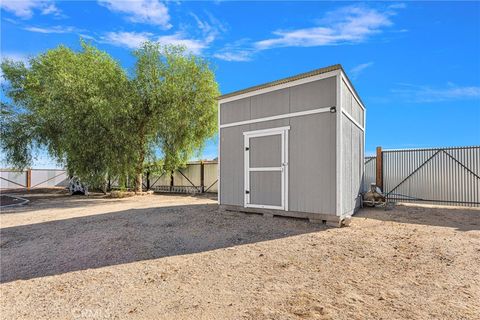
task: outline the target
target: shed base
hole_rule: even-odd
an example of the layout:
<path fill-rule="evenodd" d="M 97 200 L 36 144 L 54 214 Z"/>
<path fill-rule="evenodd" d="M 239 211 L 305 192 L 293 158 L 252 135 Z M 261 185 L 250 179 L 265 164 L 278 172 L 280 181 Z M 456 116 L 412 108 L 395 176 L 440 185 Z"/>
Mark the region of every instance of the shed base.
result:
<path fill-rule="evenodd" d="M 324 224 L 330 227 L 337 227 L 348 226 L 350 223 L 350 218 L 341 218 L 335 215 L 318 213 L 313 213 L 293 211 L 288 211 L 273 209 L 252 208 L 248 208 L 240 206 L 230 205 L 219 205 L 220 209 L 229 212 L 242 212 L 247 213 L 260 214 L 266 217 L 282 216 L 295 218 L 308 219 L 311 223 L 320 224 Z"/>

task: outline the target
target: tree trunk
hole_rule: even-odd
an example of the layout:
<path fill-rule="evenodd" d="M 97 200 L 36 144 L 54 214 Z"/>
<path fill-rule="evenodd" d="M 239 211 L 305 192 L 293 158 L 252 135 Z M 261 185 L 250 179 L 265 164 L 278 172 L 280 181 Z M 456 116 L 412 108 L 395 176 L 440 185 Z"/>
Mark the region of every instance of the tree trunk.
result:
<path fill-rule="evenodd" d="M 145 153 L 146 153 L 145 149 L 146 145 L 145 128 L 145 123 L 143 120 L 139 125 L 139 137 L 140 139 L 139 143 L 140 153 L 139 157 L 135 174 L 136 175 L 135 180 L 135 192 L 142 192 L 143 182 L 143 165 L 145 158 Z"/>
<path fill-rule="evenodd" d="M 135 192 L 142 192 L 143 182 L 143 164 L 145 156 L 145 152 L 143 148 L 140 153 L 140 157 L 139 157 L 135 174 Z"/>
<path fill-rule="evenodd" d="M 135 184 L 135 192 L 142 192 L 143 177 L 142 176 L 143 174 L 141 170 L 140 169 L 140 174 L 137 169 Z"/>

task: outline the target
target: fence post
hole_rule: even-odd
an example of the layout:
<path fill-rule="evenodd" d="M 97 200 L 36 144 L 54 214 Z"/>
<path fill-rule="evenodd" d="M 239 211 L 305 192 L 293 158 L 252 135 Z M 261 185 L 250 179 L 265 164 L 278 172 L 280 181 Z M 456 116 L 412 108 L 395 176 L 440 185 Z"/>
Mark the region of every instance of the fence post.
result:
<path fill-rule="evenodd" d="M 150 173 L 151 172 L 147 171 L 146 175 L 147 191 L 150 190 Z"/>
<path fill-rule="evenodd" d="M 201 189 L 201 193 L 204 193 L 205 191 L 204 174 L 204 163 L 202 160 L 200 163 L 200 181 Z"/>
<path fill-rule="evenodd" d="M 380 146 L 376 148 L 376 184 L 383 192 L 383 156 L 382 149 Z"/>
<path fill-rule="evenodd" d="M 174 182 L 174 171 L 172 170 L 170 174 L 170 192 L 174 191 L 173 190 Z"/>
<path fill-rule="evenodd" d="M 30 169 L 29 168 L 26 172 L 26 188 L 29 189 L 31 188 L 31 180 L 32 170 Z"/>

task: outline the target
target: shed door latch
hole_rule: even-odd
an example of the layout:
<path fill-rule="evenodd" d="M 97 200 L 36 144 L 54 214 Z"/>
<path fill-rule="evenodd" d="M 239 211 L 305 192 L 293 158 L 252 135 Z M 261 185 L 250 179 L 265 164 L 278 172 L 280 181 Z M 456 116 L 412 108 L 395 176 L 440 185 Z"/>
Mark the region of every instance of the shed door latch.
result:
<path fill-rule="evenodd" d="M 249 147 L 245 147 L 245 150 L 248 151 L 249 151 Z"/>

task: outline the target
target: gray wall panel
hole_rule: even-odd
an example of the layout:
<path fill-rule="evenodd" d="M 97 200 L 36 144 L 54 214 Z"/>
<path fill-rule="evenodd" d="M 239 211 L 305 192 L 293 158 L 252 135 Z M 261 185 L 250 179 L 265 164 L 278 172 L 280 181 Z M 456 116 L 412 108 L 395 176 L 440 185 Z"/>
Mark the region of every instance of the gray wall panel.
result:
<path fill-rule="evenodd" d="M 364 169 L 362 161 L 362 156 L 364 151 L 363 138 L 363 132 L 346 117 L 342 114 L 342 182 L 341 186 L 342 206 L 342 214 L 349 214 L 360 205 L 359 195 L 362 190 L 363 174 Z"/>
<path fill-rule="evenodd" d="M 274 171 L 272 172 L 250 172 L 250 203 L 253 204 L 266 205 L 281 206 L 281 171 Z"/>
<path fill-rule="evenodd" d="M 350 90 L 343 80 L 341 85 L 342 95 L 342 106 L 345 111 L 350 115 L 351 115 L 353 119 L 363 126 L 365 125 L 364 116 L 364 112 L 359 103 L 354 97 L 353 93 Z"/>
<path fill-rule="evenodd" d="M 238 126 L 221 129 L 220 138 L 221 136 L 221 153 L 220 157 L 221 165 L 220 173 L 221 181 L 220 189 L 221 193 L 220 197 L 220 203 L 223 204 L 243 206 L 244 202 L 244 142 L 243 131 L 249 131 L 249 125 L 245 125 L 243 126 Z"/>
<path fill-rule="evenodd" d="M 295 112 L 326 107 L 336 106 L 336 76 L 308 83 L 296 86 L 290 88 L 290 112 Z"/>
<path fill-rule="evenodd" d="M 221 117 L 220 122 L 222 124 L 247 120 L 251 119 L 250 112 L 250 98 L 246 98 L 220 104 L 221 111 L 220 113 Z"/>
<path fill-rule="evenodd" d="M 290 123 L 291 127 L 289 137 L 289 210 L 295 211 L 331 214 L 335 214 L 336 202 L 336 185 L 335 180 L 336 176 L 335 163 L 336 156 L 335 131 L 335 114 L 329 113 L 322 113 L 313 115 L 291 118 Z"/>
<path fill-rule="evenodd" d="M 249 142 L 250 164 L 250 168 L 261 167 L 281 167 L 282 143 L 281 134 L 268 136 L 256 137 L 251 137 Z"/>
<path fill-rule="evenodd" d="M 250 125 L 250 129 L 251 131 L 255 130 L 259 130 L 287 126 L 290 124 L 290 120 L 287 118 L 288 119 L 275 120 L 256 123 Z"/>
<path fill-rule="evenodd" d="M 251 97 L 251 119 L 266 117 L 283 114 L 289 113 L 289 88 L 281 90 L 278 90 L 255 96 Z"/>

